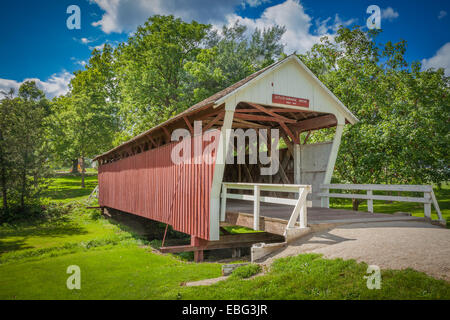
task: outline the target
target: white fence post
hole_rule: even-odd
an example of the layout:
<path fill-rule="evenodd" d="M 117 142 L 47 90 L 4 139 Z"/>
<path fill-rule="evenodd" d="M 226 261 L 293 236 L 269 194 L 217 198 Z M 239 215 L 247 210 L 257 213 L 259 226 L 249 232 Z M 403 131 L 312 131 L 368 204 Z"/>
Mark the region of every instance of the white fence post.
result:
<path fill-rule="evenodd" d="M 368 212 L 372 213 L 374 212 L 373 205 L 373 199 L 369 198 L 367 201 L 368 211 Z M 373 195 L 373 191 L 372 190 L 368 190 L 367 193 L 368 196 L 371 197 Z"/>
<path fill-rule="evenodd" d="M 260 187 L 257 185 L 255 185 L 254 188 L 254 216 L 253 214 L 254 222 L 254 230 L 259 230 L 260 211 Z"/>
<path fill-rule="evenodd" d="M 431 218 L 431 193 L 427 192 L 424 193 L 424 199 L 428 202 L 424 203 L 424 211 L 425 217 L 432 219 Z"/>
<path fill-rule="evenodd" d="M 321 199 L 321 207 L 324 208 L 329 208 L 329 197 L 325 196 L 322 196 Z M 326 194 L 329 193 L 329 189 L 321 189 L 322 192 Z"/>
<path fill-rule="evenodd" d="M 305 200 L 301 202 L 300 212 L 299 217 L 299 222 L 300 228 L 306 228 L 307 226 L 307 210 L 306 199 L 306 195 L 305 196 Z M 303 196 L 302 192 L 303 188 L 299 188 L 299 196 L 301 195 Z M 306 193 L 306 191 L 304 192 Z"/>
<path fill-rule="evenodd" d="M 438 214 L 439 220 L 444 221 L 446 220 L 444 218 L 443 220 L 442 214 L 440 210 L 439 205 L 436 198 L 433 189 L 431 192 L 431 196 L 433 203 L 435 209 L 437 213 Z"/>
<path fill-rule="evenodd" d="M 225 184 L 223 184 L 222 187 L 222 193 L 221 206 L 221 210 L 220 221 L 225 221 L 226 209 L 226 204 L 227 192 L 227 188 Z"/>

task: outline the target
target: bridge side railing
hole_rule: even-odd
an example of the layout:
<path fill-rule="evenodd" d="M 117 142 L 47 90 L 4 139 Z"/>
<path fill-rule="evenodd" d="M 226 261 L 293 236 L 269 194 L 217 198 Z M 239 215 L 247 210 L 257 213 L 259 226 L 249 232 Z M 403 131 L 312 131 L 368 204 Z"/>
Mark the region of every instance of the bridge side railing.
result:
<path fill-rule="evenodd" d="M 444 220 L 431 185 L 395 185 L 373 184 L 321 184 L 320 188 L 322 192 L 318 194 L 322 200 L 322 207 L 329 208 L 329 198 L 337 198 L 358 199 L 367 200 L 368 212 L 373 213 L 373 201 L 376 200 L 423 203 L 424 205 L 424 216 L 431 219 L 431 204 L 433 204 L 440 221 Z M 416 192 L 423 193 L 423 197 L 394 196 L 390 195 L 374 195 L 372 191 L 385 191 L 408 192 Z M 366 194 L 348 193 L 329 193 L 330 189 L 337 190 L 361 190 L 366 191 Z"/>
<path fill-rule="evenodd" d="M 259 222 L 260 220 L 260 203 L 262 202 L 278 204 L 292 205 L 295 206 L 288 222 L 287 228 L 294 228 L 297 220 L 299 220 L 300 228 L 307 228 L 307 208 L 308 204 L 307 200 L 307 194 L 311 192 L 311 185 L 287 184 L 274 184 L 252 183 L 234 183 L 224 182 L 222 184 L 221 207 L 221 221 L 225 221 L 226 207 L 226 199 L 233 199 L 253 201 L 253 216 L 254 230 L 260 230 Z M 261 191 L 267 191 L 291 193 L 295 193 L 299 197 L 296 199 L 275 197 L 261 196 Z M 253 191 L 253 194 L 244 194 L 228 193 L 229 190 L 248 190 Z"/>

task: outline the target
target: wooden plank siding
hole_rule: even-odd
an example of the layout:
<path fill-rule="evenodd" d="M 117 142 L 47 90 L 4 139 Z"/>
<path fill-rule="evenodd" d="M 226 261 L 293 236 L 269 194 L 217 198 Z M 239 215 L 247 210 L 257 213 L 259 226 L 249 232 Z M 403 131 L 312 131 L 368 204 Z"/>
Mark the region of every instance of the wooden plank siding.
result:
<path fill-rule="evenodd" d="M 204 239 L 209 240 L 210 216 L 210 194 L 214 170 L 216 151 L 210 154 L 212 161 L 205 161 L 204 156 L 199 164 L 194 164 L 194 138 L 191 138 L 191 164 L 175 164 L 171 158 L 172 149 L 179 143 L 187 143 L 188 139 L 183 140 L 183 142 L 175 142 L 153 149 L 110 163 L 104 164 L 99 167 L 99 206 L 108 207 L 134 214 L 147 218 L 169 224 L 176 230 Z M 210 149 L 217 149 L 220 130 L 213 130 L 203 134 L 203 148 L 210 144 L 214 145 Z"/>

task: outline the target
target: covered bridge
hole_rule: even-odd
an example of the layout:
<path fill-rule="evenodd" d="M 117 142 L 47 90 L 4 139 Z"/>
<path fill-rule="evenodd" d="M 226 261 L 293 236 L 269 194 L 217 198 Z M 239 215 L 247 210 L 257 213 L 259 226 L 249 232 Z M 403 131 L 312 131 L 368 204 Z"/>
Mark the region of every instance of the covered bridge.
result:
<path fill-rule="evenodd" d="M 294 214 L 290 218 L 289 227 L 306 227 L 306 193 L 313 206 L 320 206 L 320 199 L 317 195 L 320 184 L 330 183 L 344 125 L 357 123 L 358 119 L 317 78 L 294 54 L 255 73 L 193 106 L 172 118 L 95 158 L 99 165 L 99 203 L 101 207 L 112 208 L 168 224 L 176 230 L 191 235 L 192 246 L 220 240 L 220 226 L 228 220 L 228 206 L 232 206 L 234 201 L 255 200 L 255 212 L 259 212 L 259 201 L 295 205 Z M 284 141 L 279 148 L 279 169 L 272 175 L 260 175 L 261 163 L 227 164 L 225 160 L 228 152 L 235 152 L 228 129 L 279 129 L 279 135 Z M 328 143 L 308 144 L 300 140 L 300 133 L 336 126 L 334 139 Z M 192 141 L 194 146 L 189 154 L 185 154 L 190 161 L 174 162 L 171 156 L 174 149 Z M 172 142 L 172 133 L 177 129 L 186 129 L 193 137 Z M 259 225 L 259 215 L 253 219 L 256 228 L 268 231 Z M 291 192 L 291 197 L 282 198 L 282 192 Z M 201 121 L 201 132 L 197 128 L 199 123 L 194 121 Z M 196 152 L 195 148 L 201 148 L 201 156 Z M 271 144 L 267 143 L 265 149 L 271 149 Z M 300 215 L 300 225 L 296 222 Z M 221 192 L 224 196 L 221 204 Z"/>

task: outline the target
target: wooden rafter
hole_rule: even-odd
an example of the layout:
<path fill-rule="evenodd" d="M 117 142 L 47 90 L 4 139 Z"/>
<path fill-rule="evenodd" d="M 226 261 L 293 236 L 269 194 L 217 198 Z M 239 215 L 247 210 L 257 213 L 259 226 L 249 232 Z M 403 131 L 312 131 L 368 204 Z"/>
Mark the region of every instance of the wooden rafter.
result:
<path fill-rule="evenodd" d="M 312 111 L 294 109 L 284 108 L 266 108 L 269 110 L 273 112 L 280 113 L 308 113 Z M 246 108 L 242 109 L 236 109 L 235 112 L 240 113 L 254 113 L 261 112 L 260 110 L 252 108 Z"/>
<path fill-rule="evenodd" d="M 186 116 L 183 116 L 183 118 L 185 122 L 188 127 L 188 128 L 191 133 L 192 136 L 194 134 L 194 130 L 190 122 Z"/>
<path fill-rule="evenodd" d="M 249 103 L 247 104 L 261 111 L 262 112 L 272 116 L 273 117 L 279 121 L 288 122 L 293 120 L 283 116 L 279 115 L 272 111 L 260 105 L 252 103 Z"/>
<path fill-rule="evenodd" d="M 311 130 L 309 131 L 308 132 L 304 140 L 303 144 L 306 144 L 310 136 L 312 131 Z"/>
<path fill-rule="evenodd" d="M 298 144 L 299 144 L 299 140 L 296 134 L 292 133 L 292 132 L 289 128 L 284 122 L 280 122 L 280 125 L 288 136 L 290 137 L 293 143 Z"/>
<path fill-rule="evenodd" d="M 233 120 L 233 125 L 237 122 L 241 124 L 245 125 L 252 128 L 264 129 L 268 129 L 270 128 L 269 126 L 265 126 L 260 124 L 247 121 L 242 119 L 236 118 L 234 119 Z"/>
<path fill-rule="evenodd" d="M 291 142 L 288 138 L 285 132 L 284 131 L 280 131 L 281 136 L 285 142 L 285 143 L 290 154 L 292 155 L 294 154 L 293 149 L 292 143 Z"/>
<path fill-rule="evenodd" d="M 331 114 L 318 117 L 307 119 L 291 125 L 299 129 L 301 131 L 308 131 L 322 128 L 330 126 L 336 125 L 336 119 L 334 115 Z"/>
<path fill-rule="evenodd" d="M 147 137 L 150 142 L 154 147 L 158 147 L 158 146 L 153 138 L 149 135 Z"/>
<path fill-rule="evenodd" d="M 162 128 L 164 132 L 166 139 L 166 143 L 169 143 L 170 141 L 170 134 L 166 127 L 163 126 Z"/>
<path fill-rule="evenodd" d="M 205 131 L 212 127 L 212 126 L 218 122 L 218 121 L 223 119 L 225 113 L 224 112 L 220 112 L 222 113 L 217 114 L 215 118 L 210 121 L 209 122 L 203 129 L 203 131 Z"/>
<path fill-rule="evenodd" d="M 236 118 L 240 118 L 240 119 L 257 121 L 272 122 L 280 122 L 280 119 L 273 117 L 265 116 L 261 115 L 257 115 L 240 113 L 235 113 L 234 116 Z M 283 122 L 290 123 L 294 123 L 297 121 L 295 120 L 285 118 L 288 120 L 284 121 L 283 119 Z"/>

